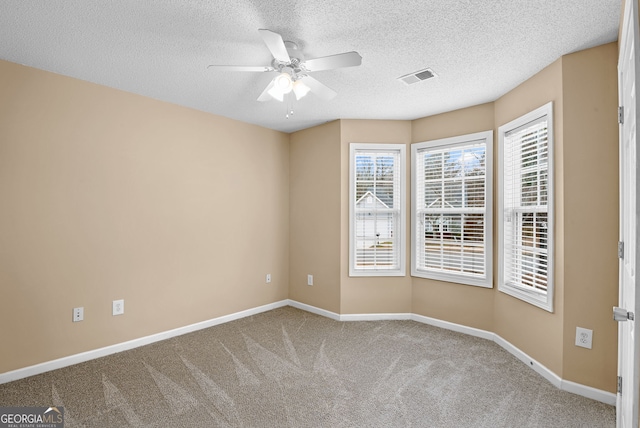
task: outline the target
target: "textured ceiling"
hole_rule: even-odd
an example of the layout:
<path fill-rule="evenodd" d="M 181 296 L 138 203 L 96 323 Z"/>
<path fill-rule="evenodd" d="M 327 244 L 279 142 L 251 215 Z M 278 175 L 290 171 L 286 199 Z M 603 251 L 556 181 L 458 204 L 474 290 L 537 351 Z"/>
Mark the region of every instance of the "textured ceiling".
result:
<path fill-rule="evenodd" d="M 495 100 L 565 54 L 617 40 L 621 0 L 407 0 L 403 1 L 347 0 L 221 1 L 185 0 L 1 0 L 0 5 L 0 59 L 26 65 L 282 131 L 290 132 L 340 118 L 363 119 L 413 119 Z M 269 29 L 298 44 L 307 59 L 355 50 L 363 56 L 362 66 L 312 73 L 314 77 L 339 93 L 333 100 L 324 101 L 312 94 L 293 103 L 294 115 L 287 120 L 285 103 L 255 101 L 274 75 L 270 73 L 243 73 L 206 69 L 208 64 L 270 65 L 271 56 L 258 32 L 260 28 Z M 396 77 L 428 67 L 432 68 L 439 77 L 407 86 Z"/>

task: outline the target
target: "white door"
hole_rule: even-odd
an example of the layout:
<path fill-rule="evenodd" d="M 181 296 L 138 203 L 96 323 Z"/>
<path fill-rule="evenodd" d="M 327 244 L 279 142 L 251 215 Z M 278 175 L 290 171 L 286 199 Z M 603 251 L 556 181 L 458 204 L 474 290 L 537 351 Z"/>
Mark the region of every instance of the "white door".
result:
<path fill-rule="evenodd" d="M 638 0 L 627 0 L 625 6 L 618 67 L 619 75 L 619 95 L 622 108 L 622 122 L 620 129 L 620 238 L 622 244 L 622 256 L 620 260 L 619 293 L 619 307 L 614 309 L 614 319 L 619 320 L 618 335 L 618 365 L 619 387 L 617 398 L 617 428 L 638 428 L 638 421 L 640 337 L 637 337 L 635 314 L 640 316 L 638 300 L 640 293 L 636 293 L 636 270 L 640 265 L 637 258 L 640 253 L 637 246 L 640 241 L 637 235 L 639 230 L 637 226 L 638 215 L 636 202 L 638 198 L 637 174 L 638 158 L 638 144 L 636 131 L 637 115 L 640 110 L 637 106 L 638 100 L 636 96 L 638 79 L 636 74 L 640 69 L 638 65 Z"/>

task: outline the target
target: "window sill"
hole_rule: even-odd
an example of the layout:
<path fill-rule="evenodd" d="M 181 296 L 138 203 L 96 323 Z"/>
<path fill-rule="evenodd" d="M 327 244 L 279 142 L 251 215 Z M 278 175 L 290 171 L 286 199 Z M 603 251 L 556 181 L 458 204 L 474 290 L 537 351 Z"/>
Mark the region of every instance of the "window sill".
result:
<path fill-rule="evenodd" d="M 498 284 L 498 290 L 502 292 L 518 299 L 547 311 L 553 314 L 553 296 L 548 293 L 544 295 L 524 290 L 517 287 L 506 284 Z"/>
<path fill-rule="evenodd" d="M 385 271 L 387 270 L 350 270 L 349 277 L 402 277 L 406 275 L 404 270 L 391 270 Z"/>
<path fill-rule="evenodd" d="M 440 273 L 434 272 L 420 271 L 413 269 L 411 273 L 412 277 L 427 279 L 473 286 L 485 288 L 493 288 L 493 282 L 492 278 L 485 278 L 473 277 L 465 275 L 449 274 Z"/>

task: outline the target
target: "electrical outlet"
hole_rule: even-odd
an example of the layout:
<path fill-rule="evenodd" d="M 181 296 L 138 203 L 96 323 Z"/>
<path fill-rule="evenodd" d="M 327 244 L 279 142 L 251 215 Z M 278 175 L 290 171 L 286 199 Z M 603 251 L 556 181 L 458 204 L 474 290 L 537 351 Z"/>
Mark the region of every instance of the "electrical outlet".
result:
<path fill-rule="evenodd" d="M 576 343 L 575 341 L 576 346 L 583 347 L 583 348 L 592 349 L 592 342 L 593 332 L 592 330 L 579 327 L 576 327 Z"/>
<path fill-rule="evenodd" d="M 313 275 L 309 274 L 307 277 L 307 285 L 309 286 L 313 286 Z"/>
<path fill-rule="evenodd" d="M 114 316 L 124 314 L 124 300 L 122 299 L 120 300 L 114 300 L 112 303 L 112 315 Z"/>
<path fill-rule="evenodd" d="M 271 274 L 266 274 L 266 279 L 265 279 L 267 284 L 270 283 L 271 283 Z"/>
<path fill-rule="evenodd" d="M 72 317 L 73 322 L 76 322 L 83 321 L 84 315 L 84 308 L 82 307 L 76 307 L 78 308 L 73 308 L 73 319 Z"/>

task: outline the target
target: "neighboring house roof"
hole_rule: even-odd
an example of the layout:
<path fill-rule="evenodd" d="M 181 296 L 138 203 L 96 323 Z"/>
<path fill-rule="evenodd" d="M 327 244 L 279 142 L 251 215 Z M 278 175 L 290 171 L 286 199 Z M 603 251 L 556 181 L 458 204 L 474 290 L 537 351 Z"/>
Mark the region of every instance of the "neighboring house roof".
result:
<path fill-rule="evenodd" d="M 379 198 L 370 191 L 367 191 L 361 198 L 356 201 L 356 208 L 372 208 L 376 207 L 383 208 L 388 208 L 390 207 Z"/>
<path fill-rule="evenodd" d="M 442 197 L 439 197 L 435 199 L 427 208 L 433 208 L 435 204 L 440 205 L 441 205 Z M 448 208 L 454 208 L 454 206 L 449 203 L 445 200 L 444 203 L 447 207 Z"/>

